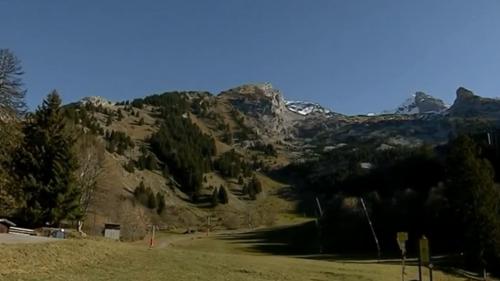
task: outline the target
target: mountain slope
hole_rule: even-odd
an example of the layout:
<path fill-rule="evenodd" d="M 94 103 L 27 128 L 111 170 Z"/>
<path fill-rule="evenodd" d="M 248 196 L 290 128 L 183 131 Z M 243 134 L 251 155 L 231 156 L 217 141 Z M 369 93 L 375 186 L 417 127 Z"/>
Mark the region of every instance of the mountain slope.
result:
<path fill-rule="evenodd" d="M 447 141 L 451 133 L 479 131 L 492 126 L 490 122 L 477 117 L 487 116 L 489 121 L 500 118 L 496 112 L 500 105 L 497 100 L 480 98 L 459 88 L 458 98 L 446 114 L 428 114 L 440 112 L 446 108 L 443 102 L 419 92 L 396 113 L 373 116 L 347 116 L 334 113 L 314 103 L 287 102 L 281 93 L 269 84 L 256 84 L 236 87 L 215 95 L 205 92 L 176 92 L 116 103 L 109 102 L 102 98 L 87 98 L 82 102 L 71 105 L 76 112 L 77 123 L 97 135 L 107 148 L 102 175 L 99 180 L 97 194 L 86 224 L 90 232 L 100 232 L 93 225 L 101 225 L 106 222 L 120 222 L 131 236 L 143 235 L 138 230 L 149 224 L 154 223 L 168 227 L 203 227 L 207 216 L 215 216 L 217 227 L 226 228 L 240 227 L 248 223 L 249 213 L 256 225 L 270 222 L 264 213 L 277 215 L 292 210 L 295 203 L 281 198 L 278 194 L 289 187 L 272 182 L 266 172 L 282 168 L 292 163 L 316 158 L 324 152 L 344 147 L 351 149 L 361 146 L 379 150 L 419 146 L 424 143 L 439 144 Z M 196 160 L 186 167 L 174 163 L 189 163 L 176 158 L 187 158 L 186 154 L 175 154 L 182 149 L 179 145 L 193 144 L 193 139 L 205 138 L 214 142 L 215 153 L 203 161 Z M 142 183 L 154 193 L 162 194 L 166 203 L 166 211 L 161 214 L 138 203 L 134 195 L 134 189 Z M 164 134 L 179 138 L 162 155 L 152 146 L 151 137 L 158 133 L 166 122 L 170 124 Z M 188 184 L 182 173 L 192 171 L 201 162 L 205 163 L 198 180 L 202 187 L 194 193 L 189 191 Z M 255 175 L 263 184 L 263 192 L 256 201 L 248 200 L 245 187 Z M 229 204 L 210 205 L 212 194 L 222 186 L 229 191 Z M 232 166 L 238 167 L 237 172 L 219 169 Z M 164 97 L 174 97 L 166 105 L 160 102 Z M 113 131 L 115 135 L 123 134 L 117 142 L 111 136 Z M 230 165 L 222 165 L 220 161 L 229 161 Z M 191 129 L 201 132 L 193 135 Z"/>

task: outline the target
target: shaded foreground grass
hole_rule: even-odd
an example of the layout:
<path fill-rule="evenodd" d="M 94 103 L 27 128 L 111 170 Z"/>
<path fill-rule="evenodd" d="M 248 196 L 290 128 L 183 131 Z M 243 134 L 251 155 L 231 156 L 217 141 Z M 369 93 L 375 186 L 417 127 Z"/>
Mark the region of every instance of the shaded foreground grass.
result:
<path fill-rule="evenodd" d="M 246 254 L 240 250 L 233 250 L 235 244 L 212 237 L 207 238 L 194 239 L 183 245 L 159 248 L 150 250 L 144 245 L 106 241 L 84 240 L 70 240 L 57 243 L 30 245 L 2 245 L 2 255 L 0 255 L 0 280 L 151 280 L 300 280 L 400 280 L 400 267 L 396 265 L 366 264 L 358 264 L 301 259 L 289 257 Z M 434 280 L 463 280 L 452 276 L 437 272 Z M 209 250 L 212 243 L 225 243 L 223 250 L 213 252 Z M 416 269 L 412 267 L 408 269 L 409 277 L 416 276 Z"/>

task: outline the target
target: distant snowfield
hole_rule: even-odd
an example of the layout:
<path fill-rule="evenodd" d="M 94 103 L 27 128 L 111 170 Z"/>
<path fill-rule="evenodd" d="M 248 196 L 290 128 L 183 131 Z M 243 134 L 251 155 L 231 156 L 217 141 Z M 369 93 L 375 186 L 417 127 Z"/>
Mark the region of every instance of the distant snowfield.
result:
<path fill-rule="evenodd" d="M 320 113 L 327 114 L 331 112 L 331 110 L 327 109 L 316 103 L 300 101 L 286 101 L 286 105 L 289 110 L 293 112 L 297 113 L 301 115 L 308 115 L 314 113 Z"/>

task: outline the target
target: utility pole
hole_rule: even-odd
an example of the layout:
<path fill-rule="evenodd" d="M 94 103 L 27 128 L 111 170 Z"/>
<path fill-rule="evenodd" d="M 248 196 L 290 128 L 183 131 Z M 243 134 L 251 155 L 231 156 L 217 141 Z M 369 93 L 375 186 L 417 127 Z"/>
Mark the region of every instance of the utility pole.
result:
<path fill-rule="evenodd" d="M 364 212 L 368 222 L 374 239 L 377 247 L 378 257 L 378 261 L 382 260 L 381 259 L 381 250 L 378 239 L 371 220 L 367 211 L 367 209 L 364 201 L 362 197 L 360 197 L 360 201 L 361 201 Z"/>
<path fill-rule="evenodd" d="M 210 228 L 210 216 L 207 216 L 207 227 L 206 236 L 209 236 Z"/>
<path fill-rule="evenodd" d="M 318 197 L 315 198 L 318 210 L 318 214 L 319 214 L 316 219 L 316 225 L 318 230 L 319 248 L 319 253 L 322 254 L 323 252 L 322 237 L 322 233 L 321 229 L 320 220 L 323 215 L 323 212 Z"/>

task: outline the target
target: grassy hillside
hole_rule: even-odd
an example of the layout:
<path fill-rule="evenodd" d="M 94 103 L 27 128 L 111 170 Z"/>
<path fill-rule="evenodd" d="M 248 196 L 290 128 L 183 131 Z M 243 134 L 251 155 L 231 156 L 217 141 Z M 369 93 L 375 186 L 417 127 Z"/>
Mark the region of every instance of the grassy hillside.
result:
<path fill-rule="evenodd" d="M 101 171 L 97 181 L 97 188 L 92 200 L 84 228 L 87 233 L 98 235 L 102 232 L 103 223 L 111 222 L 123 224 L 125 240 L 144 237 L 146 225 L 155 224 L 168 229 L 197 228 L 204 229 L 208 215 L 212 217 L 212 227 L 217 229 L 251 227 L 283 222 L 282 214 L 292 212 L 294 203 L 279 196 L 280 191 L 276 187 L 287 187 L 271 180 L 264 171 L 275 166 L 282 166 L 288 163 L 287 154 L 259 142 L 254 143 L 240 138 L 246 128 L 242 120 L 235 122 L 235 111 L 228 103 L 206 93 L 186 92 L 182 93 L 168 93 L 116 104 L 107 102 L 72 105 L 68 110 L 68 117 L 94 134 L 106 148 L 101 165 Z M 141 183 L 155 194 L 160 193 L 165 200 L 165 210 L 159 213 L 139 202 L 134 196 L 134 191 Z M 229 174 L 216 166 L 217 160 L 231 149 L 241 157 L 241 164 L 247 167 L 245 173 Z M 244 194 L 243 187 L 257 173 L 264 191 L 252 201 Z M 229 202 L 214 207 L 211 200 L 213 191 L 223 186 L 229 191 Z M 212 149 L 211 141 L 216 149 L 207 155 L 201 155 L 208 145 Z M 233 163 L 226 163 L 225 170 Z"/>

